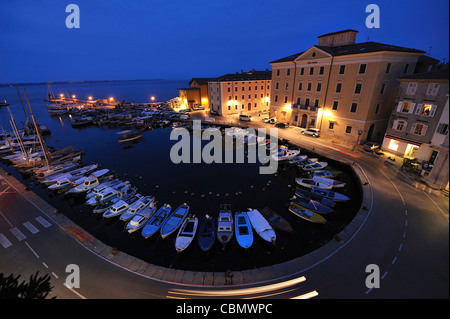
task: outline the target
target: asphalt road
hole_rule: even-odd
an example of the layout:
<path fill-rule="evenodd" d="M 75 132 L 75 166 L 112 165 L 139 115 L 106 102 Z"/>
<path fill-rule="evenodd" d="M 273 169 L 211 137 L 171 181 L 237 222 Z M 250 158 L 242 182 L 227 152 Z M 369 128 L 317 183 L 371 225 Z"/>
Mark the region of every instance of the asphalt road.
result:
<path fill-rule="evenodd" d="M 309 267 L 292 271 L 292 275 L 284 276 L 277 281 L 245 286 L 205 287 L 186 286 L 151 279 L 117 266 L 86 248 L 64 229 L 60 227 L 40 208 L 25 197 L 27 193 L 8 180 L 8 176 L 0 177 L 0 268 L 3 273 L 21 274 L 23 279 L 36 272 L 50 274 L 53 287 L 52 295 L 59 299 L 148 298 L 288 298 L 309 297 L 329 299 L 371 299 L 448 298 L 449 248 L 448 199 L 420 188 L 407 176 L 394 167 L 384 164 L 382 160 L 360 152 L 354 152 L 322 140 L 303 136 L 294 128 L 279 131 L 279 136 L 322 154 L 350 162 L 356 162 L 369 181 L 368 189 L 372 197 L 368 215 L 352 238 L 341 245 L 339 249 Z M 80 268 L 80 288 L 68 289 L 66 280 L 72 273 L 65 268 L 73 263 Z M 376 265 L 379 270 L 379 288 L 368 288 L 365 281 L 371 273 L 366 271 L 367 265 Z M 271 127 L 266 124 L 252 123 L 259 127 Z"/>

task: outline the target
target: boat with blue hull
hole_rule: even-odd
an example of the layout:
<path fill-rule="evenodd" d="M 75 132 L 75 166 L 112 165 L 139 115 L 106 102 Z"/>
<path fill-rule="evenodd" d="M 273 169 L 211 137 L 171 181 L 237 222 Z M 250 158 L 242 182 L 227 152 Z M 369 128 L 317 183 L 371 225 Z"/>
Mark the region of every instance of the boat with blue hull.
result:
<path fill-rule="evenodd" d="M 172 207 L 168 204 L 164 204 L 163 206 L 158 209 L 156 213 L 152 216 L 144 226 L 141 232 L 141 235 L 146 239 L 150 237 L 159 231 L 162 225 L 166 219 L 170 214 Z"/>
<path fill-rule="evenodd" d="M 185 203 L 184 203 L 178 207 L 165 221 L 163 225 L 161 227 L 160 232 L 161 236 L 163 239 L 169 236 L 173 233 L 180 227 L 184 220 L 187 216 L 189 211 L 189 205 Z"/>
<path fill-rule="evenodd" d="M 241 247 L 246 249 L 250 248 L 253 243 L 253 234 L 251 225 L 250 221 L 246 212 L 239 212 L 235 214 L 235 231 L 236 239 L 238 243 Z"/>
<path fill-rule="evenodd" d="M 198 243 L 200 248 L 203 252 L 207 252 L 211 249 L 215 242 L 216 236 L 216 231 L 215 218 L 207 214 L 201 219 L 200 223 L 198 237 Z"/>

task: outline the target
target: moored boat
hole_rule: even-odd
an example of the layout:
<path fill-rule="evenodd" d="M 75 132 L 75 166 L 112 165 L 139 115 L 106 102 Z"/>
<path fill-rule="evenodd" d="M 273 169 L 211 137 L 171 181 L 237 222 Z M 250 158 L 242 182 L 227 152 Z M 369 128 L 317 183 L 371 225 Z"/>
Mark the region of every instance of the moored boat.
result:
<path fill-rule="evenodd" d="M 172 207 L 168 204 L 164 204 L 163 206 L 159 208 L 155 214 L 153 214 L 143 228 L 141 234 L 144 238 L 148 238 L 155 234 L 158 231 L 165 220 L 170 214 Z"/>
<path fill-rule="evenodd" d="M 305 170 L 311 171 L 314 170 L 320 170 L 326 167 L 329 164 L 326 162 L 322 162 L 324 161 L 320 162 L 308 163 L 302 166 L 302 169 Z"/>
<path fill-rule="evenodd" d="M 233 218 L 231 210 L 230 205 L 226 204 L 222 204 L 220 210 L 218 218 L 217 239 L 222 245 L 224 249 L 227 244 L 228 244 L 233 236 Z"/>
<path fill-rule="evenodd" d="M 238 243 L 241 247 L 246 249 L 250 248 L 253 243 L 253 234 L 251 224 L 248 216 L 246 212 L 237 212 L 235 215 L 234 226 L 235 224 L 235 233 L 236 239 Z"/>
<path fill-rule="evenodd" d="M 322 204 L 321 203 L 311 199 L 308 199 L 301 196 L 297 197 L 291 201 L 291 205 L 295 204 L 302 207 L 303 208 L 310 210 L 317 213 L 324 214 L 332 213 L 333 211 L 334 210 L 330 207 Z"/>
<path fill-rule="evenodd" d="M 332 185 L 321 181 L 317 181 L 313 179 L 307 178 L 296 178 L 295 180 L 298 185 L 308 188 L 312 188 L 314 187 L 324 189 L 331 189 L 332 187 Z"/>
<path fill-rule="evenodd" d="M 334 201 L 348 201 L 350 198 L 347 196 L 330 190 L 313 187 L 311 190 L 312 193 L 320 195 L 326 198 L 330 199 Z"/>
<path fill-rule="evenodd" d="M 178 229 L 184 220 L 187 216 L 189 209 L 189 205 L 185 203 L 184 203 L 178 207 L 164 222 L 160 229 L 160 234 L 163 239 L 169 236 Z"/>
<path fill-rule="evenodd" d="M 198 238 L 198 242 L 200 249 L 204 252 L 206 252 L 210 250 L 214 244 L 216 237 L 216 230 L 215 221 L 214 217 L 210 216 L 207 214 L 203 216 L 200 222 L 199 229 Z"/>
<path fill-rule="evenodd" d="M 139 199 L 130 205 L 130 206 L 127 210 L 127 211 L 122 214 L 121 213 L 120 220 L 123 221 L 127 221 L 131 219 L 136 214 L 141 210 L 147 207 L 147 206 L 151 206 L 153 209 L 154 207 L 155 196 L 144 196 Z"/>
<path fill-rule="evenodd" d="M 293 229 L 289 222 L 278 214 L 268 207 L 264 207 L 264 208 L 260 210 L 260 212 L 264 217 L 271 225 L 277 229 L 288 233 L 292 233 Z"/>
<path fill-rule="evenodd" d="M 126 230 L 130 233 L 132 233 L 140 229 L 146 224 L 150 217 L 154 214 L 155 210 L 155 208 L 153 207 L 147 206 L 141 210 L 132 217 L 125 227 Z"/>
<path fill-rule="evenodd" d="M 346 184 L 343 182 L 329 178 L 324 177 L 320 176 L 315 176 L 315 174 L 312 178 L 313 180 L 321 182 L 324 182 L 331 185 L 333 189 L 334 188 L 340 188 L 345 187 Z"/>
<path fill-rule="evenodd" d="M 253 228 L 260 237 L 266 241 L 271 243 L 275 243 L 276 239 L 276 234 L 272 227 L 258 210 L 249 208 L 248 212 L 247 213 L 250 221 Z"/>
<path fill-rule="evenodd" d="M 309 190 L 297 189 L 294 194 L 294 198 L 299 197 L 306 199 L 310 200 L 308 199 L 314 200 L 322 204 L 330 207 L 334 207 L 336 204 L 336 202 L 321 195 L 313 193 Z"/>
<path fill-rule="evenodd" d="M 314 176 L 319 176 L 329 178 L 334 178 L 341 174 L 341 171 L 335 170 L 317 170 L 313 171 L 313 173 Z"/>
<path fill-rule="evenodd" d="M 194 238 L 197 230 L 198 224 L 198 218 L 194 215 L 190 215 L 184 220 L 177 235 L 175 243 L 175 247 L 177 252 L 180 252 L 184 250 L 190 245 Z"/>
<path fill-rule="evenodd" d="M 318 214 L 303 208 L 295 204 L 292 205 L 288 207 L 289 211 L 295 215 L 301 218 L 314 223 L 324 224 L 326 223 L 326 219 L 320 215 Z"/>

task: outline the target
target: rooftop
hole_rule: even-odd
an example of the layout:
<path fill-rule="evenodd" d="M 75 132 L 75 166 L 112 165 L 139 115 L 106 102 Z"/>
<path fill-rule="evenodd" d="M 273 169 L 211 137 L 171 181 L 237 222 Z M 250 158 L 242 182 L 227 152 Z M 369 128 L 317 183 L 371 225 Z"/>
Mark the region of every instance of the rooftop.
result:
<path fill-rule="evenodd" d="M 399 78 L 401 80 L 408 80 L 412 79 L 417 80 L 421 79 L 426 80 L 449 80 L 449 69 L 448 64 L 445 68 L 434 70 L 432 71 L 419 73 Z"/>
<path fill-rule="evenodd" d="M 338 46 L 333 47 L 313 45 L 313 46 L 334 56 L 339 56 L 355 54 L 365 53 L 386 51 L 405 52 L 418 53 L 425 54 L 425 51 L 415 49 L 392 45 L 375 42 L 365 42 L 361 43 L 356 43 Z M 270 62 L 271 63 L 279 63 L 284 62 L 293 61 L 304 52 L 304 51 Z"/>
<path fill-rule="evenodd" d="M 263 80 L 270 80 L 272 72 L 268 70 L 264 71 L 259 71 L 251 70 L 253 71 L 237 73 L 233 74 L 226 74 L 221 76 L 211 80 L 217 82 L 234 81 L 242 81 Z"/>

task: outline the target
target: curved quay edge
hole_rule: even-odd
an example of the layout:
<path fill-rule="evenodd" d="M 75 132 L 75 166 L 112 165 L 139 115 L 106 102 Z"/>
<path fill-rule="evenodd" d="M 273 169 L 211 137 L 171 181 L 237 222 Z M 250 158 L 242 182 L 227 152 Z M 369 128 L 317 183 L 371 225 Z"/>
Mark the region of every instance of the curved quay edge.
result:
<path fill-rule="evenodd" d="M 19 193 L 27 192 L 25 197 L 35 206 L 43 212 L 78 243 L 99 257 L 121 268 L 137 275 L 169 284 L 206 287 L 226 285 L 224 272 L 200 272 L 168 268 L 152 264 L 130 255 L 105 244 L 87 232 L 62 213 L 58 213 L 56 209 L 35 193 L 25 190 L 22 183 L 12 176 L 7 177 Z M 363 196 L 361 206 L 358 212 L 350 223 L 330 241 L 319 248 L 303 256 L 281 263 L 254 269 L 247 270 L 233 271 L 233 287 L 254 284 L 263 284 L 272 281 L 291 278 L 325 261 L 344 247 L 359 231 L 370 214 L 373 198 L 370 184 L 362 168 L 355 162 L 348 164 L 329 156 L 326 157 L 350 166 L 359 180 Z"/>

